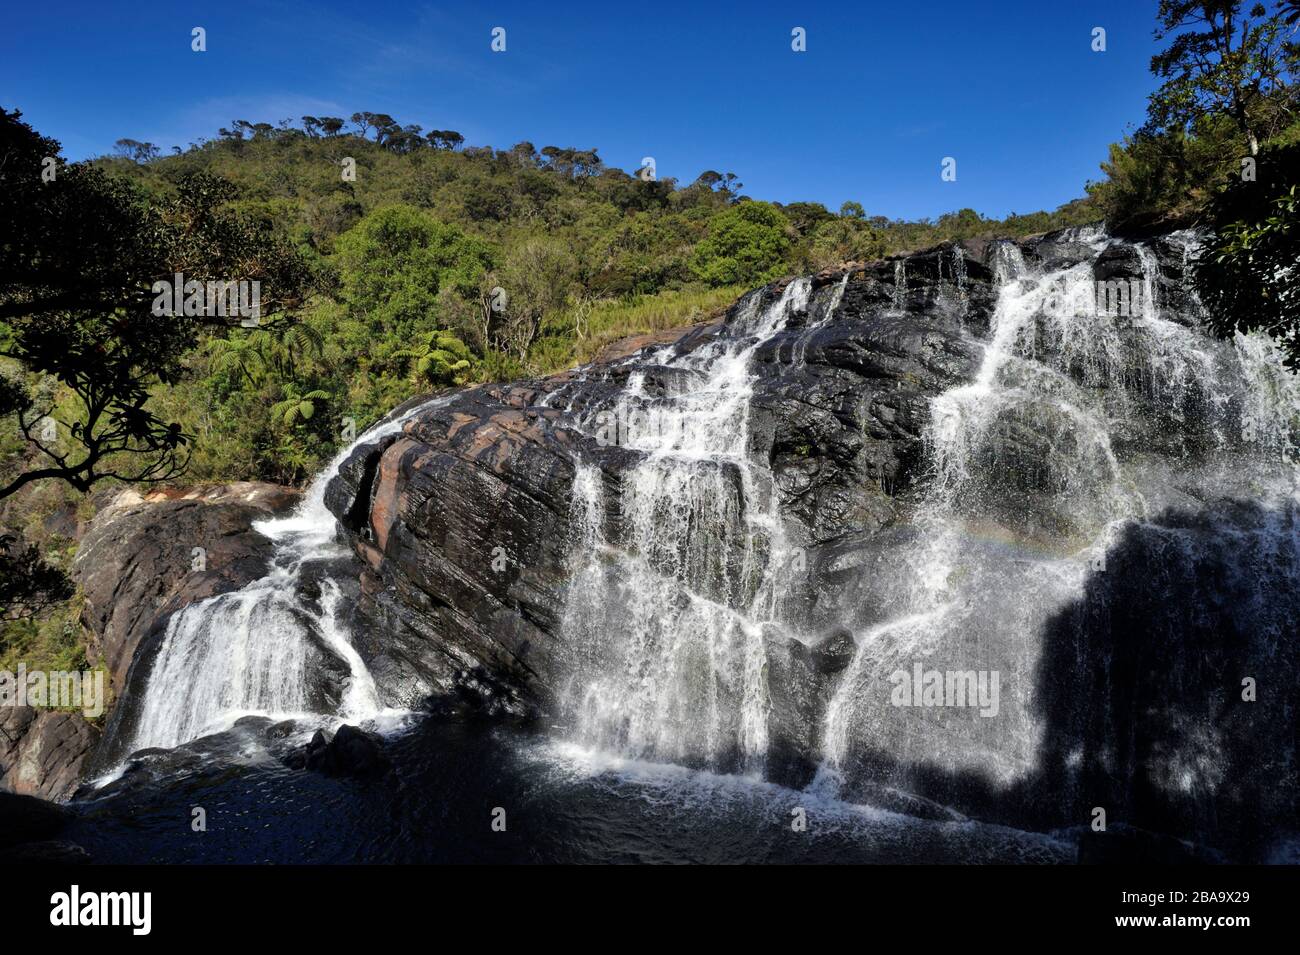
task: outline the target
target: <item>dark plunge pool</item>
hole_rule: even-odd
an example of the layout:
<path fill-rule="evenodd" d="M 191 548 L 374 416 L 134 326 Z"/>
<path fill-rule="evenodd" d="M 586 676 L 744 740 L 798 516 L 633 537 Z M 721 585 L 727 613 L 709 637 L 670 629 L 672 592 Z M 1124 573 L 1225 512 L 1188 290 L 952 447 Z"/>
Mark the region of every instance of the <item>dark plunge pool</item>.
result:
<path fill-rule="evenodd" d="M 392 771 L 371 779 L 332 778 L 313 771 L 289 769 L 266 745 L 266 721 L 246 720 L 231 730 L 165 753 L 139 758 L 123 776 L 73 801 L 80 817 L 65 836 L 87 848 L 96 863 L 551 863 L 650 862 L 1057 863 L 1074 861 L 1076 847 L 1064 838 L 966 821 L 934 821 L 835 800 L 815 786 L 800 792 L 745 777 L 718 775 L 677 766 L 628 761 L 559 744 L 529 731 L 429 717 L 390 736 L 386 748 Z M 206 831 L 195 831 L 196 808 L 206 817 Z"/>

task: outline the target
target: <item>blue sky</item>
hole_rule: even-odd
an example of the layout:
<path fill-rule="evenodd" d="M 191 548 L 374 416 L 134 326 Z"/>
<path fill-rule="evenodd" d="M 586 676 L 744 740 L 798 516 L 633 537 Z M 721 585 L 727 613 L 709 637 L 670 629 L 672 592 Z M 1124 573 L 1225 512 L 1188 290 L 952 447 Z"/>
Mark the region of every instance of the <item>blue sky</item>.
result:
<path fill-rule="evenodd" d="M 1143 120 L 1156 0 L 800 3 L 463 3 L 315 2 L 102 2 L 10 5 L 0 37 L 0 102 L 61 143 L 71 160 L 107 152 L 120 136 L 181 147 L 240 117 L 254 122 L 372 110 L 429 128 L 456 128 L 470 144 L 505 148 L 518 141 L 598 149 L 605 162 L 631 170 L 652 155 L 660 176 L 689 181 L 706 168 L 736 172 L 752 197 L 780 201 L 861 202 L 870 214 L 914 218 L 969 206 L 993 216 L 1052 208 L 1081 194 L 1084 181 L 1097 178 L 1107 144 Z M 193 26 L 206 28 L 208 52 L 190 51 Z M 491 52 L 491 29 L 506 28 L 506 52 Z M 791 29 L 807 30 L 807 52 L 791 51 Z M 1092 29 L 1106 29 L 1107 52 L 1091 51 Z M 957 159 L 957 181 L 941 181 L 941 161 Z"/>

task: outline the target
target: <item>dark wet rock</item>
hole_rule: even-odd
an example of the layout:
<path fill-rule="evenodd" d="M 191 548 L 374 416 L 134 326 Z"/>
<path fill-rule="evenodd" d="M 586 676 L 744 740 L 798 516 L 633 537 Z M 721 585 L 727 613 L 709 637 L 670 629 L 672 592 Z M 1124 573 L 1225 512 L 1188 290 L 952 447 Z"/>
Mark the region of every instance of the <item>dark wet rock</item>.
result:
<path fill-rule="evenodd" d="M 0 865 L 82 865 L 92 862 L 90 854 L 81 846 L 69 841 L 59 840 L 25 843 L 0 850 Z"/>
<path fill-rule="evenodd" d="M 467 675 L 482 667 L 515 694 L 500 705 L 519 713 L 548 688 L 532 678 L 546 667 L 560 613 L 573 466 L 569 449 L 580 441 L 573 433 L 553 426 L 560 412 L 530 406 L 542 395 L 525 384 L 472 389 L 409 421 L 403 434 L 386 441 L 381 455 L 369 446 L 360 446 L 329 487 L 327 503 L 354 532 L 353 545 L 368 567 L 361 582 L 365 611 L 376 627 L 361 628 L 358 645 L 382 686 L 404 703 L 430 695 L 458 695 Z"/>
<path fill-rule="evenodd" d="M 145 797 L 158 786 L 167 782 L 201 776 L 210 772 L 238 771 L 234 768 L 269 761 L 283 762 L 302 747 L 291 737 L 296 728 L 293 720 L 276 722 L 265 716 L 251 715 L 238 719 L 230 729 L 201 737 L 170 749 L 148 747 L 123 756 L 110 777 L 97 786 L 85 780 L 72 797 L 75 802 L 93 801 L 104 797 L 137 794 Z"/>
<path fill-rule="evenodd" d="M 811 653 L 805 645 L 795 640 L 772 639 L 768 641 L 766 677 L 770 703 L 769 736 L 764 773 L 797 789 L 813 780 L 819 760 L 820 712 L 819 704 L 829 690 L 825 677 L 816 670 Z"/>
<path fill-rule="evenodd" d="M 683 330 L 679 327 L 640 335 L 632 336 L 613 342 L 601 349 L 595 359 L 595 364 L 606 364 L 629 357 L 642 350 L 650 347 L 671 344 L 680 340 L 683 336 Z M 691 328 L 684 334 L 699 336 L 716 333 L 722 316 L 716 316 Z"/>
<path fill-rule="evenodd" d="M 1295 758 L 1297 738 L 1295 673 L 1300 672 L 1295 581 L 1300 574 L 1300 554 L 1278 541 L 1291 540 L 1298 514 L 1294 504 L 1277 511 L 1251 502 L 1222 501 L 1197 512 L 1169 510 L 1147 524 L 1131 526 L 1107 553 L 1104 567 L 1090 577 L 1081 598 L 1054 617 L 1041 637 L 1040 690 L 1047 727 L 1038 755 L 1042 801 L 1063 816 L 1086 820 L 1095 806 L 1105 807 L 1112 821 L 1173 834 L 1249 859 L 1265 855 L 1278 834 L 1300 815 L 1300 769 Z M 1256 696 L 1243 690 L 1247 678 L 1271 689 Z"/>
<path fill-rule="evenodd" d="M 73 818 L 73 814 L 61 806 L 35 797 L 5 792 L 0 792 L 0 847 L 10 847 L 26 842 L 46 840 L 60 833 Z"/>
<path fill-rule="evenodd" d="M 845 320 L 807 332 L 798 346 L 803 361 L 795 363 L 787 353 L 796 346 L 779 334 L 755 355 L 761 373 L 750 408 L 753 452 L 770 460 L 785 512 L 806 527 L 810 544 L 841 536 L 848 529 L 879 529 L 896 518 L 895 498 L 914 484 L 922 456 L 921 436 L 928 419 L 929 399 L 971 376 L 981 352 L 954 330 L 930 326 L 904 315 L 881 314 L 862 320 Z M 880 488 L 880 494 L 862 493 L 864 489 Z"/>
<path fill-rule="evenodd" d="M 288 738 L 295 732 L 297 725 L 294 720 L 285 720 L 276 723 L 267 728 L 265 735 L 270 740 L 282 740 Z"/>
<path fill-rule="evenodd" d="M 74 821 L 75 815 L 66 808 L 31 796 L 0 792 L 0 865 L 65 864 L 82 864 L 90 861 L 90 856 L 82 847 L 64 839 L 56 838 Z"/>
<path fill-rule="evenodd" d="M 212 487 L 158 491 L 142 497 L 135 489 L 123 490 L 97 514 L 86 531 L 72 569 L 86 597 L 81 622 L 94 633 L 96 651 L 111 675 L 113 693 L 121 695 L 127 685 L 127 675 L 142 641 L 169 616 L 194 601 L 236 589 L 265 574 L 272 543 L 252 528 L 251 523 L 284 511 L 298 499 L 295 491 L 267 483 L 242 482 Z"/>
<path fill-rule="evenodd" d="M 325 775 L 363 778 L 381 775 L 390 770 L 390 762 L 385 754 L 382 739 L 375 734 L 344 724 L 331 736 L 319 729 L 304 747 L 290 754 L 284 761 L 292 768 L 311 770 Z"/>
<path fill-rule="evenodd" d="M 1094 229 L 1067 229 L 1028 238 L 1018 243 L 1024 251 L 1026 259 L 1037 263 L 1044 271 L 1067 268 L 1090 259 L 1093 253 L 1088 239 L 1094 233 Z"/>
<path fill-rule="evenodd" d="M 814 665 L 820 673 L 828 675 L 839 673 L 845 669 L 853 659 L 857 649 L 852 633 L 846 629 L 839 628 L 826 636 L 812 648 L 811 654 Z"/>
<path fill-rule="evenodd" d="M 0 790 L 60 801 L 66 799 L 75 789 L 88 760 L 99 743 L 100 730 L 79 713 L 8 706 L 0 708 Z"/>

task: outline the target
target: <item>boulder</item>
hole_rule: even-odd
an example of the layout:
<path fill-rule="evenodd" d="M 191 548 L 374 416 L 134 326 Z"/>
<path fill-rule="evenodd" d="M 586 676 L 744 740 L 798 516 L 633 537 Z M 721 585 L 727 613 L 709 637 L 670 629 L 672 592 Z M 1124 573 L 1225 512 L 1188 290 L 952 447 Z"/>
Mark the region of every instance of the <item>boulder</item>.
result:
<path fill-rule="evenodd" d="M 75 789 L 88 760 L 93 754 L 101 736 L 98 727 L 84 719 L 80 713 L 37 709 L 30 707 L 2 707 L 0 711 L 0 788 L 15 793 L 61 801 L 69 797 Z"/>
<path fill-rule="evenodd" d="M 383 750 L 383 741 L 379 736 L 345 723 L 331 737 L 322 730 L 316 732 L 306 746 L 289 754 L 285 761 L 291 768 L 308 769 L 325 775 L 364 778 L 382 775 L 392 767 Z"/>

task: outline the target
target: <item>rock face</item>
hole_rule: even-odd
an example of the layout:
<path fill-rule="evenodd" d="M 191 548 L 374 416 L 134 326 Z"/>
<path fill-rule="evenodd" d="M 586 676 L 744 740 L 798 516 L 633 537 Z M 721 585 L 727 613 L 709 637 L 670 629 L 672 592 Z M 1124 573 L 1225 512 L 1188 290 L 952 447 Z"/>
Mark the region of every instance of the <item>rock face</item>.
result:
<path fill-rule="evenodd" d="M 126 678 L 140 643 L 169 615 L 196 600 L 238 588 L 264 573 L 271 543 L 250 527 L 251 523 L 286 509 L 298 498 L 296 492 L 270 484 L 241 482 L 213 487 L 159 491 L 143 496 L 134 489 L 124 490 L 94 517 L 82 540 L 72 571 L 86 598 L 81 622 L 95 634 L 99 659 L 109 669 L 114 693 L 120 695 L 126 687 Z"/>
<path fill-rule="evenodd" d="M 70 796 L 79 782 L 84 767 L 99 742 L 100 731 L 76 713 L 37 709 L 30 707 L 0 707 L 0 788 L 14 793 L 61 801 Z"/>

